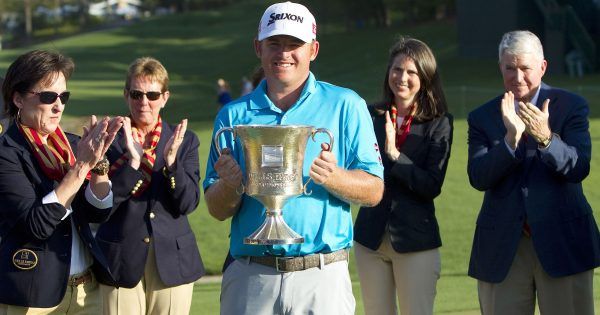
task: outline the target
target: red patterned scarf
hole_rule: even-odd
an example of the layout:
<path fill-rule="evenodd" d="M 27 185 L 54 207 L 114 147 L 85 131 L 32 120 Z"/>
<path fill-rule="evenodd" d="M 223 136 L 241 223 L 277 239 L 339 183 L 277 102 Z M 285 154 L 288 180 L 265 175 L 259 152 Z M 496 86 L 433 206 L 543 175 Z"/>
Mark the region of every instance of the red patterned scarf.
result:
<path fill-rule="evenodd" d="M 75 162 L 75 157 L 71 148 L 69 142 L 60 126 L 52 133 L 47 136 L 46 144 L 42 143 L 41 137 L 36 130 L 18 123 L 19 130 L 25 137 L 29 144 L 38 163 L 47 177 L 60 182 Z"/>
<path fill-rule="evenodd" d="M 134 195 L 135 197 L 139 197 L 150 185 L 154 165 L 156 158 L 156 148 L 160 138 L 162 129 L 162 120 L 159 115 L 157 123 L 152 131 L 146 136 L 150 136 L 150 140 L 146 143 L 145 139 L 137 127 L 132 126 L 132 135 L 134 141 L 142 145 L 143 149 L 143 154 L 140 167 L 140 170 L 143 175 L 143 182 Z M 110 177 L 113 173 L 123 165 L 128 162 L 129 156 L 126 151 L 116 162 L 112 164 L 109 174 Z"/>
<path fill-rule="evenodd" d="M 414 104 L 409 109 L 409 115 L 405 116 L 400 126 L 397 128 L 397 107 L 392 104 L 390 109 L 391 115 L 391 119 L 393 124 L 396 129 L 396 149 L 400 150 L 406 139 L 410 131 L 411 124 L 413 119 L 413 114 Z"/>

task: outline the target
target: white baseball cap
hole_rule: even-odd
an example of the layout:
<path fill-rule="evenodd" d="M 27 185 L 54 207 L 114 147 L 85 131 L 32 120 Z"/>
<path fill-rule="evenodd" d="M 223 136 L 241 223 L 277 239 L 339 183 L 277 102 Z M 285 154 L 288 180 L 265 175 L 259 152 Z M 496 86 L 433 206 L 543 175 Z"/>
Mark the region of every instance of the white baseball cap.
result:
<path fill-rule="evenodd" d="M 297 38 L 305 42 L 310 42 L 316 39 L 316 22 L 314 17 L 306 7 L 298 3 L 294 3 L 288 2 L 274 4 L 267 8 L 261 19 L 258 30 L 258 40 L 260 41 L 266 38 L 277 35 L 289 35 Z"/>

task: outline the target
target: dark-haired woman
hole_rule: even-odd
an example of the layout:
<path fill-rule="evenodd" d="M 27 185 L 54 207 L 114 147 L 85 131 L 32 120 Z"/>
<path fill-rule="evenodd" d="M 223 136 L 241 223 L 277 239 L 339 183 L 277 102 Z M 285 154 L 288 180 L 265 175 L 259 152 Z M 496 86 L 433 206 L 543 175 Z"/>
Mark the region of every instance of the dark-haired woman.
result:
<path fill-rule="evenodd" d="M 66 84 L 74 68 L 72 60 L 58 53 L 40 50 L 34 50 L 18 57 L 8 68 L 2 90 L 6 111 L 12 122 L 0 142 L 0 314 L 97 314 L 101 312 L 98 285 L 90 269 L 94 261 L 107 265 L 93 237 L 88 223 L 98 223 L 106 218 L 112 206 L 112 194 L 108 177 L 108 162 L 102 159 L 123 121 L 121 117 L 96 121 L 94 117 L 81 138 L 63 131 L 60 125 L 61 118 L 70 95 Z"/>
<path fill-rule="evenodd" d="M 401 314 L 432 314 L 437 282 L 441 268 L 439 248 L 442 244 L 435 214 L 434 199 L 440 194 L 447 167 L 452 139 L 453 126 L 452 116 L 447 113 L 447 107 L 434 56 L 428 46 L 419 40 L 411 38 L 402 38 L 391 48 L 384 84 L 383 102 L 372 107 L 375 131 L 378 143 L 384 147 L 382 158 L 384 166 L 385 194 L 380 204 L 374 207 L 361 207 L 355 225 L 355 252 L 366 314 L 397 314 L 396 296 L 398 298 Z"/>

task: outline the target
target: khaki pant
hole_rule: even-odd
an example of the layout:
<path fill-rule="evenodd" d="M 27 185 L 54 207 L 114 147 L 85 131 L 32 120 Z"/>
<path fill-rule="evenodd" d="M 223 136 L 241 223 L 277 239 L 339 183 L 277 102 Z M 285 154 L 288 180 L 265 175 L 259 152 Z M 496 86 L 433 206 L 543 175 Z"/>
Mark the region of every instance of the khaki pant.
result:
<path fill-rule="evenodd" d="M 440 254 L 438 249 L 407 253 L 398 253 L 391 246 L 389 233 L 386 233 L 379 248 L 374 251 L 355 242 L 355 254 L 363 299 L 365 314 L 382 315 L 396 315 L 397 311 L 396 296 L 399 302 L 401 315 L 428 315 L 433 314 L 434 301 L 436 294 L 436 284 L 440 277 L 441 265 Z"/>
<path fill-rule="evenodd" d="M 0 315 L 45 315 L 49 314 L 82 315 L 96 315 L 101 313 L 100 297 L 97 283 L 95 277 L 92 276 L 92 280 L 86 283 L 75 286 L 68 285 L 66 291 L 65 295 L 62 300 L 57 306 L 49 308 L 38 308 L 24 307 L 2 304 L 0 304 Z"/>
<path fill-rule="evenodd" d="M 104 315 L 142 315 L 146 314 L 159 315 L 188 315 L 190 310 L 193 291 L 193 282 L 174 287 L 166 287 L 160 278 L 156 265 L 154 249 L 150 246 L 143 277 L 137 285 L 133 288 L 117 288 L 100 284 L 100 290 Z"/>
<path fill-rule="evenodd" d="M 593 270 L 588 271 L 568 276 L 556 278 L 550 277 L 543 269 L 537 257 L 531 238 L 523 236 L 520 241 L 515 257 L 506 278 L 501 283 L 493 283 L 478 281 L 478 289 L 481 312 L 485 315 L 530 315 L 534 314 L 537 295 L 541 315 L 594 315 L 593 286 Z"/>

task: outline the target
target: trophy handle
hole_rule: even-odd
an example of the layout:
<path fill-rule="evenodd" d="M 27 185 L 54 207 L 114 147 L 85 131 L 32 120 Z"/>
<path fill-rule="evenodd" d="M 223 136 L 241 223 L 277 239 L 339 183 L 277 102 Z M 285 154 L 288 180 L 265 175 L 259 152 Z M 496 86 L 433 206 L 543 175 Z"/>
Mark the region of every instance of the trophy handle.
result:
<path fill-rule="evenodd" d="M 213 140 L 215 147 L 220 157 L 222 154 L 222 150 L 220 147 L 218 139 L 222 133 L 228 131 L 233 133 L 233 139 L 235 142 L 235 132 L 234 128 L 230 127 L 224 127 L 220 129 L 216 132 L 216 133 Z M 236 188 L 236 192 L 238 195 L 242 195 L 246 189 L 242 181 L 240 187 Z M 241 193 L 240 191 L 241 188 Z"/>
<path fill-rule="evenodd" d="M 311 136 L 312 140 L 315 141 L 314 136 L 318 133 L 323 132 L 321 133 L 326 133 L 329 137 L 330 141 L 329 143 L 328 150 L 327 151 L 331 152 L 333 147 L 334 141 L 334 137 L 333 135 L 328 129 L 324 128 L 320 128 L 313 130 Z M 312 194 L 312 189 L 311 191 L 307 191 L 308 184 L 309 184 L 311 180 L 310 176 L 309 178 L 305 184 L 304 183 L 303 190 L 304 194 L 308 196 Z"/>
<path fill-rule="evenodd" d="M 228 131 L 233 133 L 234 137 L 234 142 L 235 140 L 235 132 L 233 128 L 231 127 L 224 127 L 220 129 L 216 132 L 216 133 L 213 140 L 215 147 L 220 157 L 222 155 L 222 151 L 220 147 L 218 139 L 222 133 Z"/>

